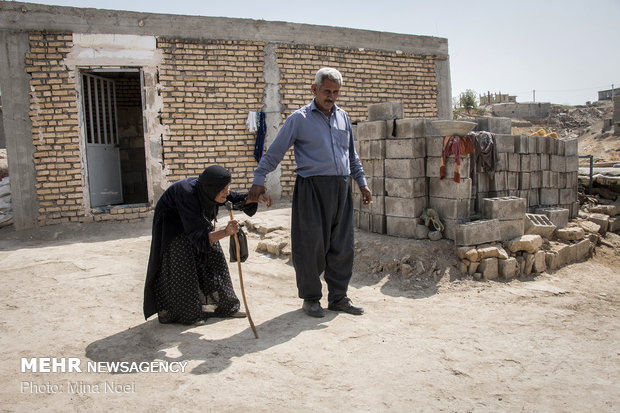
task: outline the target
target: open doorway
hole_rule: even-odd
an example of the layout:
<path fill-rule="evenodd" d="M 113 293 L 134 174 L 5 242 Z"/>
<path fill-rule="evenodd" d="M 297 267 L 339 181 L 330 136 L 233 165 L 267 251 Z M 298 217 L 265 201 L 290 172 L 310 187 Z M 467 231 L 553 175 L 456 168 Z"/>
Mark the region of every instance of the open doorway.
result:
<path fill-rule="evenodd" d="M 91 207 L 96 208 L 122 204 L 139 204 L 148 203 L 143 112 L 143 75 L 139 69 L 93 69 L 81 71 L 83 120 L 88 178 L 88 190 Z"/>

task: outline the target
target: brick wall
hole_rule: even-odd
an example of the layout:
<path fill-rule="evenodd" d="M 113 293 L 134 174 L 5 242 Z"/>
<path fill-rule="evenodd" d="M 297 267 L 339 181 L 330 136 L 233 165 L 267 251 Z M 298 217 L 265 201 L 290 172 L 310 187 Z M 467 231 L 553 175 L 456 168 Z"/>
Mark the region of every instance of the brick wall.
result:
<path fill-rule="evenodd" d="M 167 131 L 163 141 L 163 160 L 169 169 L 168 180 L 172 182 L 201 173 L 207 165 L 217 163 L 229 169 L 233 176 L 233 190 L 244 190 L 248 188 L 253 177 L 252 173 L 257 164 L 253 156 L 255 136 L 247 131 L 245 124 L 249 111 L 261 111 L 264 85 L 263 74 L 263 44 L 256 42 L 226 41 L 210 41 L 202 42 L 186 40 L 159 38 L 157 46 L 163 53 L 163 62 L 160 68 L 159 77 L 164 107 L 160 118 Z"/>
<path fill-rule="evenodd" d="M 245 122 L 249 111 L 263 111 L 263 92 L 265 88 L 263 73 L 265 43 L 250 41 L 198 40 L 159 38 L 156 46 L 163 52 L 158 81 L 163 104 L 160 119 L 165 131 L 162 137 L 162 154 L 167 180 L 171 182 L 198 174 L 209 164 L 218 163 L 229 169 L 233 176 L 234 188 L 241 191 L 249 188 L 257 162 L 253 156 L 255 135 L 247 132 Z M 35 151 L 36 186 L 39 203 L 39 221 L 41 225 L 76 221 L 137 219 L 149 213 L 147 208 L 117 207 L 107 210 L 84 211 L 84 188 L 78 126 L 79 117 L 75 77 L 61 62 L 72 48 L 72 34 L 43 32 L 30 35 L 30 51 L 26 60 L 27 70 L 31 77 L 31 113 Z M 280 74 L 279 86 L 283 121 L 295 110 L 311 101 L 310 85 L 318 67 L 333 66 L 343 73 L 344 85 L 338 104 L 351 115 L 353 123 L 367 120 L 368 105 L 383 101 L 401 101 L 407 117 L 437 117 L 437 85 L 434 61 L 443 57 L 353 49 L 282 44 L 277 47 L 276 53 Z M 284 196 L 291 196 L 295 177 L 293 151 L 289 150 L 282 163 L 283 172 L 281 179 Z M 125 96 L 119 92 L 119 106 L 126 101 L 137 101 L 138 96 Z"/>
<path fill-rule="evenodd" d="M 280 69 L 280 90 L 283 119 L 300 107 L 310 102 L 313 97 L 310 86 L 319 67 L 328 66 L 337 68 L 343 74 L 343 86 L 337 104 L 349 114 L 353 123 L 367 120 L 368 106 L 375 103 L 389 101 L 402 101 L 405 117 L 437 117 L 437 90 L 438 86 L 435 73 L 435 60 L 439 57 L 414 55 L 403 53 L 297 45 L 280 45 L 277 50 L 277 56 Z M 291 150 L 282 162 L 283 173 L 281 179 L 283 195 L 291 196 L 295 177 L 293 172 L 295 165 Z"/>
<path fill-rule="evenodd" d="M 30 50 L 26 57 L 26 70 L 30 75 L 30 116 L 32 123 L 32 134 L 35 151 L 34 156 L 37 195 L 39 206 L 38 225 L 45 225 L 69 222 L 99 221 L 109 219 L 119 220 L 118 214 L 124 214 L 122 219 L 129 220 L 138 219 L 147 214 L 147 208 L 117 208 L 111 214 L 85 215 L 83 201 L 83 181 L 78 126 L 79 120 L 77 95 L 74 82 L 62 61 L 70 51 L 72 46 L 72 35 L 68 33 L 35 32 L 30 34 Z"/>

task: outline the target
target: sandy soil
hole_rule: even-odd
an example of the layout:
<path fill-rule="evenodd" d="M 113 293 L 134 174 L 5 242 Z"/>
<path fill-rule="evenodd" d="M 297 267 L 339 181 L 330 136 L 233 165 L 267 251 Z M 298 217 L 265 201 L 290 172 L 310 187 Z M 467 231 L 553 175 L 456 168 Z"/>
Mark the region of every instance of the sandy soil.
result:
<path fill-rule="evenodd" d="M 3 287 L 0 291 L 0 411 L 192 411 L 221 412 L 246 411 L 271 412 L 312 411 L 397 412 L 411 411 L 490 412 L 504 411 L 553 412 L 620 411 L 620 276 L 617 249 L 606 249 L 587 262 L 573 264 L 554 273 L 506 282 L 482 282 L 460 277 L 452 265 L 456 261 L 449 241 L 410 241 L 358 232 L 357 260 L 349 295 L 367 311 L 360 317 L 330 312 L 321 320 L 303 315 L 296 293 L 293 269 L 287 260 L 254 251 L 261 235 L 250 232 L 250 257 L 242 267 L 249 307 L 260 338 L 255 340 L 246 319 L 213 319 L 203 326 L 160 325 L 155 318 L 145 322 L 141 312 L 143 283 L 150 242 L 150 221 L 122 225 L 117 223 L 52 226 L 30 231 L 0 230 L 0 261 Z M 185 372 L 115 374 L 107 372 L 35 373 L 21 371 L 21 357 L 76 357 L 84 368 L 89 362 L 183 362 Z M 403 253 L 428 264 L 407 280 L 389 270 L 389 264 L 377 273 L 377 263 L 403 258 Z M 274 225 L 287 224 L 289 208 L 258 212 L 258 219 Z M 236 263 L 231 265 L 231 272 L 239 293 Z"/>

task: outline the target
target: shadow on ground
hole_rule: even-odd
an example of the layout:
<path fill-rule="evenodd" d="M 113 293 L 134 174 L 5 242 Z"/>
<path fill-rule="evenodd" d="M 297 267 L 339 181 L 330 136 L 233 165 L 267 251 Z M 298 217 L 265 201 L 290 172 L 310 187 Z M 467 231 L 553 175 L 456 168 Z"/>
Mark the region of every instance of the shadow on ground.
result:
<path fill-rule="evenodd" d="M 191 374 L 208 374 L 220 372 L 230 366 L 233 358 L 241 357 L 247 354 L 259 352 L 289 341 L 305 331 L 327 328 L 325 324 L 338 315 L 327 311 L 323 319 L 307 317 L 300 309 L 280 315 L 255 327 L 260 338 L 256 339 L 249 327 L 239 333 L 229 337 L 220 339 L 209 339 L 206 335 L 210 325 L 225 320 L 212 318 L 205 325 L 200 327 L 168 324 L 161 324 L 155 319 L 105 338 L 95 341 L 86 347 L 86 357 L 96 362 L 149 362 L 160 360 L 171 362 L 196 361 L 201 363 L 192 369 Z"/>

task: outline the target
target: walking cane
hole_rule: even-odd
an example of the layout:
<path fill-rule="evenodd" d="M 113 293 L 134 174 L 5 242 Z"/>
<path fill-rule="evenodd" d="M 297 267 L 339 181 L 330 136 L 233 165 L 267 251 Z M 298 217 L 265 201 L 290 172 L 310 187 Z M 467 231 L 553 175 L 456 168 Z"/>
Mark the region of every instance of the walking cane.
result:
<path fill-rule="evenodd" d="M 256 339 L 259 339 L 256 329 L 252 320 L 245 295 L 243 279 L 241 265 L 240 246 L 237 233 L 235 233 L 234 237 L 236 249 L 236 253 L 238 268 L 240 284 L 244 306 L 249 322 L 251 328 L 253 332 Z M 225 203 L 231 220 L 234 220 L 232 209 L 232 205 L 230 201 Z"/>

